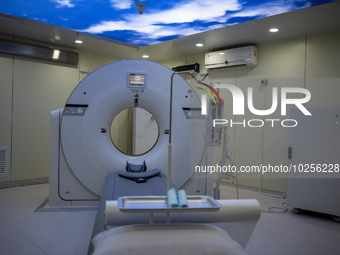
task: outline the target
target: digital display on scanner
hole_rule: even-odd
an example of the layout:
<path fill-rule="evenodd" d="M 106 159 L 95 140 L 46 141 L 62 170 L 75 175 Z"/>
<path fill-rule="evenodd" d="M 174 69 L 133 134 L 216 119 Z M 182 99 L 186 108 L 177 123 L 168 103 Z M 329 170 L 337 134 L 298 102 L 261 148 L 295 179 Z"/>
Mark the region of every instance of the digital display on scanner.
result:
<path fill-rule="evenodd" d="M 129 86 L 145 86 L 145 74 L 129 74 Z"/>

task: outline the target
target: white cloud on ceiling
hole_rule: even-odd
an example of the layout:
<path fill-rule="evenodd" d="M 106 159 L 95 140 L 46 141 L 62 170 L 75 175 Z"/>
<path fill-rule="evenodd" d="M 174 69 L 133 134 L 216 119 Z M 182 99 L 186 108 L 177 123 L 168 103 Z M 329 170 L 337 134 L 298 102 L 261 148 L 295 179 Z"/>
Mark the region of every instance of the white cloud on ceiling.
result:
<path fill-rule="evenodd" d="M 241 7 L 237 0 L 200 0 L 196 1 L 191 1 L 175 5 L 172 9 L 157 11 L 152 11 L 151 13 L 147 13 L 143 16 L 138 16 L 134 15 L 129 18 L 133 22 L 138 22 L 136 21 L 152 24 L 160 23 L 165 24 L 180 23 L 198 21 L 213 21 L 215 17 L 219 17 L 224 16 L 226 11 L 234 11 L 240 9 Z"/>
<path fill-rule="evenodd" d="M 133 0 L 110 0 L 111 3 L 114 8 L 117 9 L 121 10 L 123 9 L 127 9 L 131 8 L 132 4 L 133 4 Z"/>
<path fill-rule="evenodd" d="M 57 3 L 57 8 L 66 7 L 71 8 L 76 6 L 70 2 L 72 1 L 70 0 L 53 0 L 53 2 Z"/>
<path fill-rule="evenodd" d="M 147 10 L 144 15 L 132 14 L 126 15 L 124 20 L 118 21 L 104 21 L 93 25 L 81 31 L 96 34 L 101 34 L 105 32 L 129 30 L 141 33 L 145 40 L 155 40 L 162 37 L 171 36 L 185 36 L 226 26 L 229 19 L 236 17 L 251 17 L 258 16 L 265 17 L 289 11 L 296 9 L 295 3 L 302 0 L 280 0 L 269 2 L 255 6 L 247 7 L 237 0 L 198 0 L 182 2 L 177 4 L 170 9 L 164 10 Z M 216 22 L 221 24 L 215 24 L 208 26 L 200 26 L 195 27 L 191 22 L 195 21 L 208 22 Z M 116 0 L 111 0 L 112 3 L 128 4 L 132 0 L 126 0 L 122 1 Z M 307 2 L 306 7 L 309 7 Z"/>
<path fill-rule="evenodd" d="M 187 35 L 203 31 L 202 29 L 198 30 L 191 27 L 186 27 L 180 23 L 189 23 L 195 21 L 216 21 L 216 17 L 224 16 L 226 11 L 234 11 L 240 9 L 240 5 L 237 0 L 199 0 L 194 2 L 191 1 L 175 5 L 172 9 L 164 10 L 151 10 L 142 15 L 134 14 L 136 15 L 126 15 L 125 20 L 121 21 L 103 21 L 88 28 L 82 31 L 85 32 L 99 34 L 110 31 L 125 30 L 131 30 L 142 33 L 147 34 L 152 38 L 156 38 L 164 36 L 179 35 Z M 164 26 L 168 24 L 176 24 L 172 26 Z"/>
<path fill-rule="evenodd" d="M 298 0 L 279 0 L 277 1 L 269 2 L 261 4 L 255 7 L 250 7 L 243 9 L 240 11 L 236 13 L 231 15 L 231 17 L 252 17 L 256 16 L 265 17 L 271 16 L 286 12 L 292 11 L 296 9 L 297 9 L 296 3 L 300 1 Z M 304 5 L 299 7 L 299 8 L 303 8 L 310 7 L 312 3 L 308 2 L 307 1 Z M 301 1 L 304 2 L 306 1 Z"/>

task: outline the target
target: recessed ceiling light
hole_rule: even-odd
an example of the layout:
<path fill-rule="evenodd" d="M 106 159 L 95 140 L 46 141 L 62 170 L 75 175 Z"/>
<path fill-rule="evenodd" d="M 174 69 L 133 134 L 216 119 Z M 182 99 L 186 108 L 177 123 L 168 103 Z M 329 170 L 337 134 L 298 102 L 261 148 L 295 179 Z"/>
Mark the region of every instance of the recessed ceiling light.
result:
<path fill-rule="evenodd" d="M 196 46 L 199 47 L 203 47 L 205 45 L 202 43 L 197 43 Z"/>
<path fill-rule="evenodd" d="M 144 55 L 141 57 L 145 58 L 149 58 L 149 56 L 148 55 Z"/>
<path fill-rule="evenodd" d="M 273 33 L 280 31 L 279 30 L 278 28 L 277 28 L 272 28 L 268 30 Z"/>
<path fill-rule="evenodd" d="M 217 53 L 220 55 L 224 55 L 226 53 L 222 52 Z"/>
<path fill-rule="evenodd" d="M 75 43 L 80 44 L 82 44 L 84 42 L 80 40 L 75 40 Z"/>

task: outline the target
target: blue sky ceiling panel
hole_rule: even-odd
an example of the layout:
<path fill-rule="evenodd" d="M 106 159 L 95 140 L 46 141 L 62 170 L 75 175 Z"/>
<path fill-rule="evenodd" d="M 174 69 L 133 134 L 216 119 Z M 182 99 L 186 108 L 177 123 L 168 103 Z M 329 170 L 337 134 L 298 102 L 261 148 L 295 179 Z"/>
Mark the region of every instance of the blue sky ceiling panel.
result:
<path fill-rule="evenodd" d="M 335 1 L 333 0 L 210 0 L 139 0 L 25 0 L 2 0 L 0 4 L 0 12 L 70 29 L 140 46 L 145 46 L 181 37 L 227 26 L 309 7 Z M 146 7 L 143 14 L 139 14 L 136 7 L 138 3 L 145 3 Z"/>

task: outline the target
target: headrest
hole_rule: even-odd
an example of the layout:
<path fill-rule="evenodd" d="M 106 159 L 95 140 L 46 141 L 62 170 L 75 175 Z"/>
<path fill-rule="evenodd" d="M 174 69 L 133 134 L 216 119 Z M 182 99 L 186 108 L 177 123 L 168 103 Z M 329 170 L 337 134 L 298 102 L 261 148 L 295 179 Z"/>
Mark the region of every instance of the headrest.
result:
<path fill-rule="evenodd" d="M 145 161 L 144 160 L 142 165 L 138 165 L 132 164 L 128 162 L 126 162 L 126 171 L 129 172 L 145 172 L 147 169 Z"/>
<path fill-rule="evenodd" d="M 149 171 L 143 172 L 133 172 L 119 171 L 118 174 L 121 177 L 132 180 L 138 183 L 144 183 L 148 180 L 152 178 L 160 175 L 161 171 L 158 169 L 154 169 Z"/>

